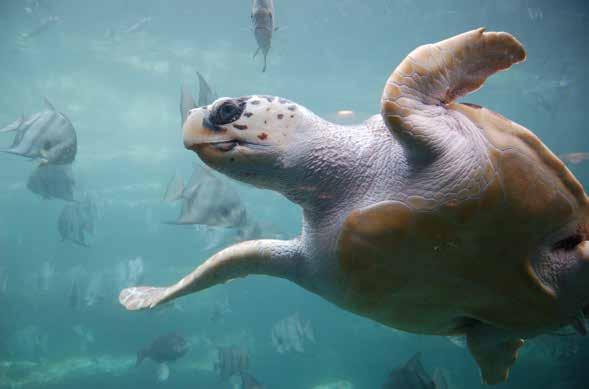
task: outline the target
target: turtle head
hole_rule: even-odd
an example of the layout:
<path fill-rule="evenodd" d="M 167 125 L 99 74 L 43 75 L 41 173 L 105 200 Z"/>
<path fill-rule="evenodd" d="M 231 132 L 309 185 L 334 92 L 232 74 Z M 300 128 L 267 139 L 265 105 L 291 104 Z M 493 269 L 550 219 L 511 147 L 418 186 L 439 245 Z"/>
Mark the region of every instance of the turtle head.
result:
<path fill-rule="evenodd" d="M 308 128 L 305 122 L 309 111 L 302 107 L 288 100 L 271 96 L 248 96 L 237 98 L 219 98 L 210 105 L 196 108 L 190 111 L 183 128 L 183 137 L 185 147 L 196 152 L 207 165 L 231 177 L 260 187 L 277 190 L 278 177 L 285 177 L 289 154 L 293 154 Z"/>

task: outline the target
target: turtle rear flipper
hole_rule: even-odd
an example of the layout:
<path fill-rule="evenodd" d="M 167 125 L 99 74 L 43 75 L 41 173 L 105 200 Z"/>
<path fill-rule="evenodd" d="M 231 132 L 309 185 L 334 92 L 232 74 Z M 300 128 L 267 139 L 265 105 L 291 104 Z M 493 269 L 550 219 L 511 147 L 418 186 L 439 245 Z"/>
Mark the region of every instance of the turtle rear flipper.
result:
<path fill-rule="evenodd" d="M 518 349 L 524 344 L 524 340 L 510 336 L 505 336 L 500 330 L 482 324 L 473 328 L 467 335 L 467 340 L 468 348 L 479 366 L 483 382 L 490 385 L 498 384 L 507 380 L 511 368 L 515 362 L 518 356 Z"/>
<path fill-rule="evenodd" d="M 133 287 L 125 289 L 119 294 L 119 302 L 129 310 L 137 310 L 150 308 L 154 308 L 164 302 L 167 295 L 166 293 L 169 288 L 161 287 L 162 288 L 145 286 L 141 286 L 137 287 Z"/>
<path fill-rule="evenodd" d="M 526 56 L 523 46 L 510 34 L 501 32 L 486 32 L 481 28 L 445 40 L 434 44 L 425 45 L 417 48 L 405 58 L 388 79 L 382 96 L 381 107 L 383 118 L 389 129 L 405 141 L 418 142 L 434 148 L 448 136 L 447 131 L 456 129 L 448 115 L 449 111 L 446 106 L 457 98 L 479 89 L 487 78 L 498 71 L 507 69 L 513 64 L 523 61 Z"/>

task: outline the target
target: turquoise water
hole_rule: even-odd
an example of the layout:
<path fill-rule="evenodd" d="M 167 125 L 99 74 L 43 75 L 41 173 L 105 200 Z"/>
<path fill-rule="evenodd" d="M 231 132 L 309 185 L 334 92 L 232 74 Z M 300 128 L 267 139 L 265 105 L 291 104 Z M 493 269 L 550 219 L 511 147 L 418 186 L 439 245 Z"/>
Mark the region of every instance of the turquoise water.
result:
<path fill-rule="evenodd" d="M 161 311 L 127 312 L 117 302 L 118 291 L 129 277 L 129 262 L 141 257 L 142 283 L 170 285 L 219 250 L 236 241 L 236 229 L 164 225 L 179 213 L 179 205 L 161 202 L 169 180 L 176 175 L 189 179 L 194 169 L 201 172 L 204 164 L 183 147 L 179 107 L 180 85 L 187 85 L 196 95 L 196 71 L 200 72 L 220 96 L 267 94 L 285 97 L 304 105 L 321 116 L 336 120 L 338 110 L 353 110 L 355 122 L 379 112 L 379 99 L 387 76 L 413 48 L 482 26 L 512 33 L 526 46 L 528 61 L 490 79 L 481 90 L 468 97 L 467 101 L 486 106 L 533 130 L 557 154 L 589 151 L 586 120 L 587 69 L 589 64 L 589 5 L 584 1 L 517 0 L 427 1 L 395 0 L 275 0 L 276 30 L 264 74 L 261 57 L 252 58 L 257 45 L 250 27 L 249 1 L 78 1 L 70 0 L 0 1 L 0 127 L 43 109 L 44 96 L 71 120 L 77 132 L 78 151 L 73 168 L 77 195 L 86 194 L 96 205 L 94 233 L 88 236 L 89 248 L 61 240 L 57 225 L 64 201 L 44 199 L 26 189 L 26 181 L 39 163 L 9 155 L 0 154 L 0 388 L 231 388 L 238 380 L 220 382 L 213 368 L 218 347 L 236 346 L 248 351 L 250 373 L 269 388 L 309 388 L 346 381 L 344 388 L 381 388 L 390 372 L 419 351 L 428 374 L 441 367 L 453 388 L 481 388 L 478 368 L 466 350 L 443 337 L 419 336 L 396 331 L 344 311 L 287 281 L 261 276 L 240 279 L 178 300 L 178 305 Z M 528 342 L 503 388 L 583 388 L 589 386 L 587 341 L 576 336 L 547 336 Z M 248 217 L 259 222 L 262 237 L 297 237 L 301 228 L 301 210 L 278 194 L 216 176 L 237 192 Z M 176 330 L 190 341 L 191 350 L 171 366 L 168 380 L 159 382 L 156 363 L 148 360 L 135 368 L 135 354 L 158 337 Z M 304 351 L 279 352 L 272 341 L 272 328 L 297 312 L 302 323 L 312 325 L 315 342 L 304 337 Z M 585 187 L 589 179 L 589 161 L 569 166 Z M 0 147 L 10 146 L 12 135 L 0 133 Z"/>

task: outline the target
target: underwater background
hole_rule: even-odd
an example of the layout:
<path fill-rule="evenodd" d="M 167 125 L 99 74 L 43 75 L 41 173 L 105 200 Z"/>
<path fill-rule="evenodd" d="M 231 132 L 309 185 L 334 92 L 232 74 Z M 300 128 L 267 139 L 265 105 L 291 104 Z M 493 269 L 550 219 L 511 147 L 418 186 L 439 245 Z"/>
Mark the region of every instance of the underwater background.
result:
<path fill-rule="evenodd" d="M 512 33 L 527 48 L 528 61 L 490 78 L 482 89 L 465 100 L 488 107 L 532 130 L 557 154 L 588 153 L 587 101 L 589 58 L 589 2 L 581 0 L 275 0 L 275 31 L 265 73 L 260 56 L 252 58 L 257 46 L 250 25 L 251 1 L 155 0 L 0 0 L 0 127 L 44 109 L 44 97 L 70 119 L 77 133 L 78 151 L 73 167 L 76 196 L 92 199 L 92 233 L 88 235 L 86 247 L 61 237 L 57 224 L 66 202 L 58 199 L 47 200 L 27 189 L 27 179 L 39 162 L 0 153 L 0 388 L 239 388 L 236 376 L 221 381 L 215 367 L 222 348 L 237 347 L 248 357 L 248 371 L 267 388 L 381 388 L 391 371 L 419 352 L 426 372 L 442 369 L 452 389 L 482 388 L 477 366 L 463 345 L 444 337 L 418 336 L 391 329 L 339 309 L 288 281 L 260 276 L 240 279 L 182 299 L 169 308 L 146 312 L 126 312 L 117 302 L 118 291 L 130 281 L 167 286 L 242 236 L 236 228 L 170 225 L 162 223 L 176 219 L 180 206 L 162 201 L 170 179 L 204 171 L 203 163 L 182 145 L 179 105 L 182 84 L 196 94 L 197 70 L 220 96 L 266 94 L 286 97 L 331 120 L 340 120 L 336 112 L 349 109 L 357 123 L 380 111 L 379 100 L 386 78 L 402 59 L 416 47 L 479 27 Z M 525 345 L 507 383 L 497 388 L 589 388 L 589 340 L 563 333 L 533 339 Z M 236 192 L 249 220 L 256 220 L 259 236 L 287 238 L 300 234 L 301 210 L 278 194 L 245 185 L 215 173 L 215 177 Z M 170 367 L 169 377 L 162 376 L 153 360 L 135 367 L 136 354 L 159 336 L 175 332 L 190 342 L 190 350 Z M 589 161 L 576 161 L 568 166 L 586 187 L 589 182 Z M 306 330 L 281 334 L 293 348 L 276 347 L 276 334 L 292 323 Z M 9 147 L 13 136 L 0 133 L 0 147 Z"/>

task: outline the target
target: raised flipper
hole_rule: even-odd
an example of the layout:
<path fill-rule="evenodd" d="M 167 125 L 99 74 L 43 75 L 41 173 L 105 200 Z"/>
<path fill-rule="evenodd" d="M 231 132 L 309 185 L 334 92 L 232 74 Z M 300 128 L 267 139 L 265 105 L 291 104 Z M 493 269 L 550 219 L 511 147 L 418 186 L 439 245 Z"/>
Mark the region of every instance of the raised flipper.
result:
<path fill-rule="evenodd" d="M 136 310 L 152 308 L 185 295 L 209 288 L 215 285 L 221 284 L 235 278 L 244 277 L 251 274 L 264 274 L 294 280 L 304 263 L 300 258 L 299 242 L 295 240 L 291 241 L 271 240 L 259 240 L 239 243 L 223 250 L 214 255 L 174 285 L 167 287 L 157 287 L 141 286 L 128 288 L 122 291 L 119 296 L 119 302 L 129 310 Z"/>
<path fill-rule="evenodd" d="M 484 383 L 492 385 L 506 381 L 510 370 L 518 356 L 518 349 L 524 344 L 524 340 L 504 333 L 500 330 L 484 324 L 480 324 L 472 328 L 467 334 L 467 342 L 468 348 L 479 366 L 481 371 L 481 376 Z"/>
<path fill-rule="evenodd" d="M 449 117 L 447 106 L 456 99 L 480 88 L 487 78 L 498 71 L 507 69 L 513 64 L 523 61 L 526 56 L 523 46 L 510 34 L 502 32 L 486 32 L 481 28 L 435 43 L 419 47 L 409 54 L 395 70 L 386 83 L 381 102 L 381 111 L 388 128 L 406 142 L 417 142 L 433 150 L 448 136 L 447 132 L 456 129 Z"/>

